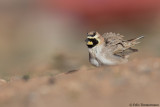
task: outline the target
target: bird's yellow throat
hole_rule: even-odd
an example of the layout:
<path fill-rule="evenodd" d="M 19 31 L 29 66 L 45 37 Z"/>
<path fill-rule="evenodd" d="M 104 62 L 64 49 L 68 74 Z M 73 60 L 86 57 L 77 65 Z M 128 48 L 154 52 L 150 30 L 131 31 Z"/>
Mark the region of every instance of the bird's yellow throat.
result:
<path fill-rule="evenodd" d="M 88 45 L 93 45 L 93 42 L 92 41 L 88 41 L 87 44 Z"/>
<path fill-rule="evenodd" d="M 91 37 L 87 38 L 87 43 L 86 43 L 89 49 L 90 48 L 91 48 L 97 45 L 98 43 L 99 45 L 99 39 L 97 38 L 89 38 Z"/>

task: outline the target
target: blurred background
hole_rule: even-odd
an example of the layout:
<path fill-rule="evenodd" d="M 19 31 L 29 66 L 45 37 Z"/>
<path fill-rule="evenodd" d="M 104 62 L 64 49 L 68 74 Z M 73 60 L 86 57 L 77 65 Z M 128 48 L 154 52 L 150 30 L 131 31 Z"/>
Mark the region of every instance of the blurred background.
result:
<path fill-rule="evenodd" d="M 95 30 L 102 34 L 106 32 L 112 32 L 119 33 L 125 36 L 127 39 L 137 37 L 142 35 L 146 37 L 140 45 L 140 52 L 147 54 L 152 54 L 156 56 L 160 56 L 160 41 L 159 43 L 160 35 L 159 37 L 160 29 L 159 31 L 160 23 L 160 0 L 132 0 L 128 1 L 122 0 L 117 1 L 113 0 L 83 0 L 79 1 L 71 0 L 26 0 L 1 0 L 0 3 L 0 60 L 0 78 L 10 79 L 10 76 L 17 76 L 27 72 L 28 73 L 32 73 L 32 70 L 41 70 L 42 72 L 46 69 L 57 69 L 63 72 L 68 70 L 77 69 L 82 66 L 87 64 L 90 65 L 88 62 L 88 51 L 84 41 L 86 37 L 86 33 L 90 31 Z"/>
<path fill-rule="evenodd" d="M 0 0 L 0 78 L 9 81 L 13 81 L 23 77 L 24 76 L 34 77 L 38 76 L 51 75 L 53 76 L 62 72 L 67 72 L 73 70 L 77 70 L 83 67 L 91 67 L 88 61 L 88 50 L 86 46 L 84 41 L 86 37 L 87 32 L 95 30 L 102 34 L 106 32 L 112 32 L 119 33 L 125 36 L 125 39 L 129 39 L 144 35 L 146 37 L 140 42 L 142 43 L 135 47 L 139 49 L 139 53 L 136 53 L 131 59 L 137 58 L 141 58 L 143 59 L 156 57 L 157 59 L 160 55 L 160 35 L 160 0 Z"/>

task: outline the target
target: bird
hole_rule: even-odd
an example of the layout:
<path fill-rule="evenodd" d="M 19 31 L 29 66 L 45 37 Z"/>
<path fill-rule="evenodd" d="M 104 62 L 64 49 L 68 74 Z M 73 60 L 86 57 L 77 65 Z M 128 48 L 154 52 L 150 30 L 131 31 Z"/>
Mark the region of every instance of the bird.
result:
<path fill-rule="evenodd" d="M 102 35 L 96 31 L 92 31 L 87 33 L 87 37 L 85 41 L 88 48 L 89 54 L 89 61 L 92 65 L 97 67 L 107 65 L 113 65 L 122 64 L 128 62 L 128 59 L 130 55 L 131 54 L 138 51 L 138 49 L 131 48 L 135 45 L 141 43 L 137 40 L 144 38 L 144 36 L 142 36 L 132 39 L 128 40 L 124 40 L 123 38 L 124 36 L 118 33 L 114 33 L 110 32 L 109 33 L 105 33 Z"/>

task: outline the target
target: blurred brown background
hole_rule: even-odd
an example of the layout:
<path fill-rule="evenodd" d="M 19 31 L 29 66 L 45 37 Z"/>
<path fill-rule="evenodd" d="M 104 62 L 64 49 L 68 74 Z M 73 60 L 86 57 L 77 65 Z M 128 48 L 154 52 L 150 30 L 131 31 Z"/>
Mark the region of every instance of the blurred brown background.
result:
<path fill-rule="evenodd" d="M 157 76 L 159 76 L 159 70 L 160 42 L 159 43 L 160 35 L 160 0 L 117 0 L 75 0 L 20 0 L 0 0 L 0 78 L 12 84 L 17 84 L 17 87 L 23 87 L 24 83 L 17 83 L 17 81 L 21 81 L 21 78 L 25 79 L 28 78 L 34 79 L 40 77 L 34 85 L 39 83 L 42 77 L 47 78 L 53 77 L 63 72 L 82 69 L 80 74 L 83 78 L 83 68 L 84 66 L 86 73 L 88 69 L 93 69 L 95 76 L 100 75 L 95 72 L 100 70 L 91 67 L 88 61 L 88 50 L 85 44 L 86 33 L 90 31 L 95 30 L 102 34 L 106 32 L 112 32 L 119 33 L 125 36 L 126 39 L 132 38 L 140 36 L 145 36 L 141 44 L 138 45 L 139 53 L 134 54 L 131 58 L 131 62 L 127 65 L 123 65 L 127 72 L 130 74 L 131 68 L 127 68 L 132 65 L 137 69 L 133 77 L 139 76 L 139 72 L 137 71 L 153 71 L 158 72 Z M 7 95 L 0 95 L 0 99 L 5 99 L 1 101 L 0 105 L 9 106 L 13 104 L 19 104 L 18 98 L 9 94 L 6 99 Z M 105 98 L 110 98 L 111 96 L 113 100 L 110 102 L 117 103 L 113 101 L 116 96 L 117 95 L 113 95 L 104 94 L 104 96 L 100 94 L 102 90 L 98 90 L 94 100 L 99 96 L 103 99 L 102 106 L 106 107 Z M 25 93 L 27 95 L 33 92 L 23 90 L 25 91 L 21 93 L 24 99 L 21 106 L 28 107 L 32 106 L 43 107 L 43 105 L 27 105 Z M 141 81 L 143 86 L 148 81 L 153 82 L 150 78 L 156 74 L 150 74 L 144 77 L 143 72 L 140 76 L 140 78 L 148 78 Z M 131 82 L 132 87 L 140 87 L 135 83 L 140 81 L 138 81 L 134 80 L 126 80 Z M 109 71 L 119 72 L 120 72 L 121 66 L 117 68 L 111 67 Z M 100 85 L 95 84 L 95 86 L 104 88 L 105 92 L 111 93 L 106 89 L 105 83 Z M 118 74 L 111 73 L 111 78 L 103 81 L 114 81 L 115 77 L 114 76 Z M 128 78 L 133 75 L 123 75 L 123 72 L 120 78 L 123 84 L 123 79 Z M 16 92 L 7 84 L 8 88 L 12 89 L 5 92 L 6 93 L 13 92 L 16 96 Z M 81 97 L 77 105 L 81 104 L 80 102 L 89 106 L 90 103 L 85 103 Z M 151 103 L 160 103 L 156 101 L 160 96 L 154 96 L 155 100 L 153 99 Z M 86 102 L 93 102 L 88 95 L 89 93 L 85 91 L 87 97 L 89 97 Z M 76 80 L 72 76 L 70 80 L 80 81 L 78 74 Z M 76 99 L 78 95 L 73 92 L 71 96 Z M 63 99 L 63 103 L 71 104 L 73 103 Z M 102 74 L 108 72 L 106 69 L 101 69 Z M 127 93 L 136 93 L 137 91 L 131 90 Z M 156 87 L 158 80 L 154 80 L 154 85 Z M 117 88 L 120 89 L 124 86 L 120 84 Z M 1 90 L 7 89 L 5 84 L 5 88 L 0 86 Z M 142 69 L 136 68 L 143 64 Z M 93 76 L 88 75 L 88 78 L 95 78 Z M 50 96 L 49 101 L 55 96 Z M 36 100 L 36 104 L 42 100 Z M 149 103 L 150 99 L 143 103 Z M 137 89 L 140 94 L 142 90 Z M 131 102 L 127 101 L 126 106 Z M 94 80 L 94 82 L 99 82 L 99 80 Z M 59 84 L 68 84 L 67 81 L 64 83 Z M 110 107 L 113 107 L 112 103 L 110 103 Z M 127 88 L 132 89 L 129 85 Z M 153 97 L 150 93 L 149 97 Z M 58 97 L 59 101 L 62 97 Z M 64 82 L 66 77 L 64 75 Z M 80 83 L 73 83 L 76 85 Z M 154 88 L 150 90 L 157 90 Z M 146 88 L 147 84 L 143 87 Z M 139 64 L 136 62 L 142 62 Z M 145 97 L 145 94 L 141 94 Z M 11 100 L 17 98 L 17 100 Z M 118 102 L 120 100 L 114 100 Z M 52 106 L 53 104 L 47 105 Z M 84 84 L 83 82 L 79 84 Z M 142 103 L 139 99 L 138 101 Z M 145 67 L 149 66 L 149 68 Z M 111 88 L 115 88 L 111 86 Z"/>

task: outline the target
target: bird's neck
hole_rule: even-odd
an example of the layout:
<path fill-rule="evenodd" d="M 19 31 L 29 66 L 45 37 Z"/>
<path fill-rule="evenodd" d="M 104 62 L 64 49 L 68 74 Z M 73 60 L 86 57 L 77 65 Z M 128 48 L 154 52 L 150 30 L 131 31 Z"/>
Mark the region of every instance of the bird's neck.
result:
<path fill-rule="evenodd" d="M 99 45 L 102 45 L 104 43 L 104 39 L 101 35 L 99 38 Z"/>

